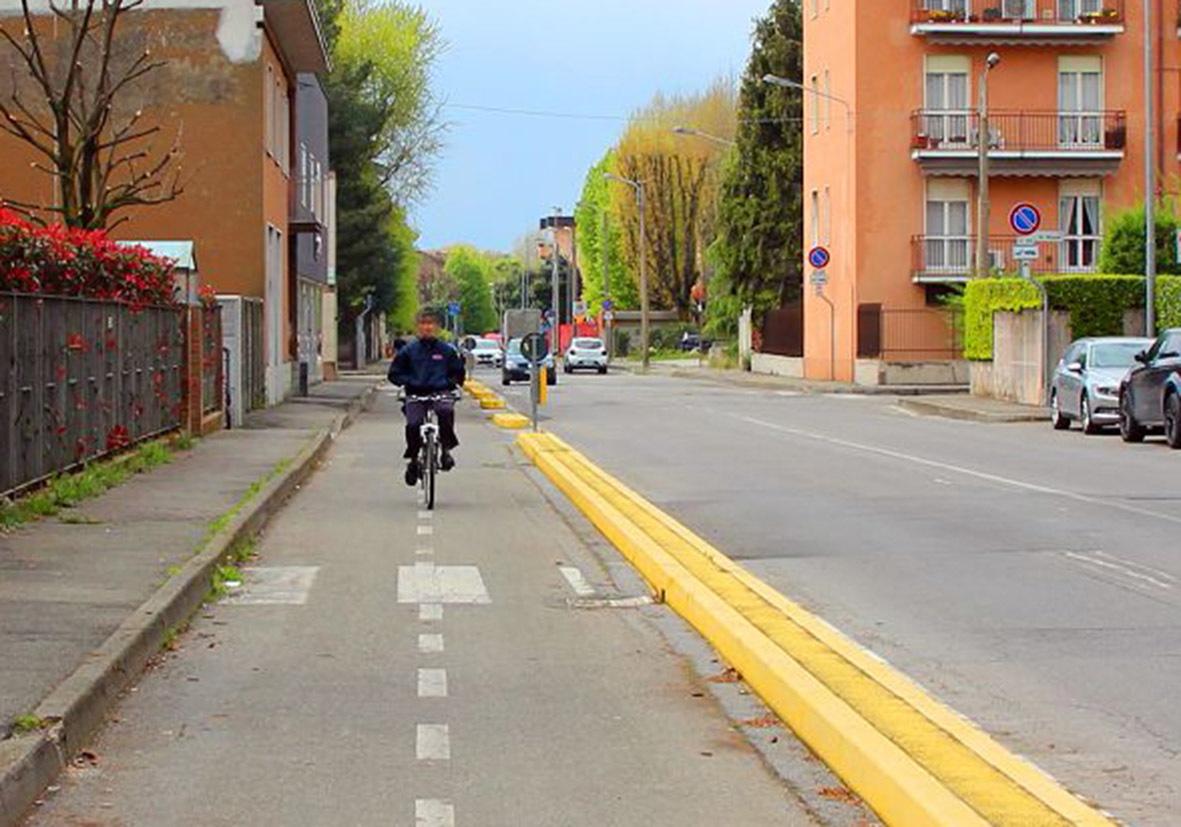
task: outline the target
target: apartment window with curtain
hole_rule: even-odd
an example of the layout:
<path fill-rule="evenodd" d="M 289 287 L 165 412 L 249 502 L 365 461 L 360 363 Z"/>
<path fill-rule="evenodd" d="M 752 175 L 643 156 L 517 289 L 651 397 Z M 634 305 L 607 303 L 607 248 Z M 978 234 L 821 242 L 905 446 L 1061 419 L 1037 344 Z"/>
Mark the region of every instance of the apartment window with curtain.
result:
<path fill-rule="evenodd" d="M 1078 21 L 1081 15 L 1100 12 L 1103 7 L 1103 0 L 1059 0 L 1058 4 L 1059 12 L 1059 19 L 1063 21 Z"/>
<path fill-rule="evenodd" d="M 931 11 L 947 11 L 963 15 L 967 15 L 969 8 L 969 0 L 925 0 L 925 9 Z"/>
<path fill-rule="evenodd" d="M 965 147 L 970 145 L 970 113 L 971 101 L 969 92 L 970 60 L 966 55 L 928 56 L 925 73 L 924 106 L 924 130 L 933 148 Z"/>
<path fill-rule="evenodd" d="M 1059 205 L 1059 228 L 1063 236 L 1060 252 L 1060 263 L 1065 272 L 1092 272 L 1096 269 L 1102 237 L 1101 214 L 1101 184 L 1097 181 L 1079 180 L 1075 181 L 1063 181 L 1060 188 Z"/>
<path fill-rule="evenodd" d="M 928 183 L 925 220 L 924 267 L 925 272 L 953 274 L 966 274 L 972 263 L 972 245 L 970 235 L 970 185 L 967 180 L 959 179 L 933 180 Z"/>
<path fill-rule="evenodd" d="M 1059 58 L 1058 93 L 1059 105 L 1058 128 L 1059 143 L 1064 147 L 1088 147 L 1103 148 L 1103 72 L 1102 59 L 1097 56 L 1064 56 Z"/>

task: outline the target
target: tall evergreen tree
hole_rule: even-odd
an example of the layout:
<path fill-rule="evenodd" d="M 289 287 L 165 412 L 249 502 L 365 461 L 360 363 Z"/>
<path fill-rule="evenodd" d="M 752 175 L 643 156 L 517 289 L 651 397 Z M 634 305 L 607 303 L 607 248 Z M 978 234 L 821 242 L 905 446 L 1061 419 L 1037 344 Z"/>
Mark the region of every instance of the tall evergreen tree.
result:
<path fill-rule="evenodd" d="M 742 80 L 736 150 L 729 159 L 724 177 L 719 220 L 719 236 L 710 253 L 719 273 L 711 289 L 716 298 L 723 298 L 726 292 L 740 304 L 752 304 L 759 314 L 802 295 L 803 169 L 802 92 L 764 84 L 763 78 L 767 73 L 798 80 L 803 75 L 803 26 L 799 0 L 775 0 L 766 16 L 756 21 L 753 50 Z"/>

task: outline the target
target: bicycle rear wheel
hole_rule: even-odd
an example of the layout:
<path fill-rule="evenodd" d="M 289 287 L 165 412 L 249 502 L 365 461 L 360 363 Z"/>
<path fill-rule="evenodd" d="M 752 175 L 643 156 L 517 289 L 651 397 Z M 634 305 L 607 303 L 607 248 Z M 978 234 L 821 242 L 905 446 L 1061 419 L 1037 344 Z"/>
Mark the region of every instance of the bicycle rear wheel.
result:
<path fill-rule="evenodd" d="M 428 433 L 424 445 L 424 455 L 421 472 L 422 491 L 424 507 L 428 510 L 434 510 L 435 500 L 437 465 L 437 453 L 436 438 L 433 433 Z"/>

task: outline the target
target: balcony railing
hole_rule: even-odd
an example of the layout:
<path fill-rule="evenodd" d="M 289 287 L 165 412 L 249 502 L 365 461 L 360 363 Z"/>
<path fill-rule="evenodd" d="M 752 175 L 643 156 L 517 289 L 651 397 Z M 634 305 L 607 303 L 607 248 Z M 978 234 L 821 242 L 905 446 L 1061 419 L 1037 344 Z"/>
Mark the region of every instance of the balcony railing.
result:
<path fill-rule="evenodd" d="M 1018 26 L 1035 32 L 1042 27 L 1095 27 L 1098 34 L 1105 27 L 1122 27 L 1125 21 L 1125 0 L 915 0 L 912 9 L 912 24 L 919 26 L 961 26 L 965 28 L 1002 27 Z"/>
<path fill-rule="evenodd" d="M 946 282 L 963 281 L 975 275 L 975 238 L 968 236 L 940 236 L 920 235 L 912 238 L 912 272 L 915 282 Z M 1036 243 L 1038 258 L 1027 261 L 1033 274 L 1087 273 L 1096 271 L 1101 240 L 1098 236 L 1065 236 L 1061 240 Z M 1014 258 L 1013 249 L 1018 241 L 1018 236 L 991 236 L 988 241 L 990 273 L 1016 273 L 1020 271 L 1022 262 Z"/>
<path fill-rule="evenodd" d="M 1044 156 L 1062 153 L 1123 152 L 1127 139 L 1126 117 L 1123 111 L 1061 112 L 994 111 L 989 114 L 989 154 L 1011 153 L 1015 154 L 1028 153 Z M 927 110 L 917 110 L 912 117 L 912 149 L 919 154 L 934 152 L 945 153 L 978 152 L 980 131 L 978 113 L 965 110 Z"/>

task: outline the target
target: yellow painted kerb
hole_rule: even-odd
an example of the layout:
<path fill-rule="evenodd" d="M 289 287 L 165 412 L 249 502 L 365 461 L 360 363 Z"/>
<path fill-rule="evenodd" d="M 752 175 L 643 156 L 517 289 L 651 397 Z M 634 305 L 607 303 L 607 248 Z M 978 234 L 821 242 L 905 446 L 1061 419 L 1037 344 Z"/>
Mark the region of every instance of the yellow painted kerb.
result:
<path fill-rule="evenodd" d="M 634 565 L 668 604 L 695 626 L 792 729 L 890 825 L 1113 825 L 1112 821 L 920 689 L 917 685 L 758 579 L 551 434 L 523 434 L 517 437 L 524 451 Z"/>

